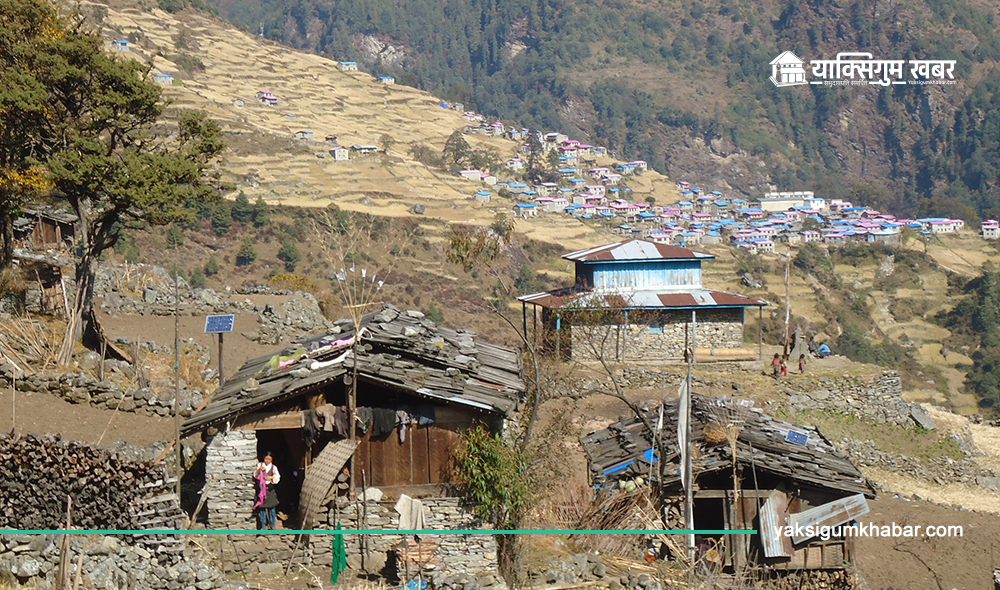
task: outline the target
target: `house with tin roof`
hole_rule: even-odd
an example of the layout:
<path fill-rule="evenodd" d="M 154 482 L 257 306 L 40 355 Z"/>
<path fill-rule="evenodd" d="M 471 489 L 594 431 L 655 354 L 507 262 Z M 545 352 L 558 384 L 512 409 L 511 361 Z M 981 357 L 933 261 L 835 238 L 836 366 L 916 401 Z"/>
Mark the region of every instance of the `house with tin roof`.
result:
<path fill-rule="evenodd" d="M 763 300 L 711 289 L 702 285 L 702 263 L 715 259 L 712 255 L 669 244 L 633 239 L 564 254 L 564 258 L 575 264 L 575 284 L 571 287 L 521 296 L 525 328 L 528 329 L 528 305 L 536 325 L 544 326 L 558 357 L 584 359 L 593 355 L 586 341 L 596 324 L 615 333 L 613 356 L 620 361 L 683 360 L 693 329 L 697 361 L 749 359 L 758 358 L 761 349 L 743 349 L 743 335 L 747 308 L 758 307 L 758 312 L 769 303 Z"/>

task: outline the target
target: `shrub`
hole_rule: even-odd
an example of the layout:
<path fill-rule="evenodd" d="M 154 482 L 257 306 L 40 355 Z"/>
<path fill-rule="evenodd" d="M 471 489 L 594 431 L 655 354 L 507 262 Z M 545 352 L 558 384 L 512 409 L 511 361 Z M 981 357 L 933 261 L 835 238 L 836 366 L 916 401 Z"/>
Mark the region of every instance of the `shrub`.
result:
<path fill-rule="evenodd" d="M 281 246 L 277 255 L 280 260 L 284 261 L 286 271 L 290 273 L 294 271 L 297 264 L 301 258 L 300 253 L 296 245 L 291 239 L 286 237 L 282 241 Z"/>
<path fill-rule="evenodd" d="M 204 267 L 204 274 L 207 276 L 213 276 L 219 273 L 219 263 L 217 258 L 213 253 L 209 258 Z"/>
<path fill-rule="evenodd" d="M 427 314 L 427 318 L 436 324 L 441 324 L 445 321 L 443 315 L 433 302 L 430 302 Z"/>
<path fill-rule="evenodd" d="M 204 288 L 206 283 L 206 277 L 201 267 L 195 267 L 190 273 L 189 281 L 191 286 L 194 288 Z"/>

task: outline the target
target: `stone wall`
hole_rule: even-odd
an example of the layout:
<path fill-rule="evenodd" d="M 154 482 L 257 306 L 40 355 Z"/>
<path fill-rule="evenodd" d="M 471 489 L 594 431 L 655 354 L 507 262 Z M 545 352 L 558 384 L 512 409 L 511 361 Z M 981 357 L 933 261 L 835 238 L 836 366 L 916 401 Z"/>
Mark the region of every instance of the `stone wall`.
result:
<path fill-rule="evenodd" d="M 422 550 L 426 555 L 423 561 L 433 565 L 434 575 L 467 575 L 472 576 L 495 575 L 497 571 L 497 548 L 494 535 L 488 533 L 480 535 L 452 535 L 430 536 L 422 538 Z M 399 528 L 399 514 L 394 510 L 396 499 L 377 502 L 370 500 L 361 505 L 343 497 L 323 507 L 318 517 L 318 528 L 335 528 L 338 519 L 344 529 L 395 530 Z M 476 515 L 472 507 L 458 497 L 434 497 L 419 499 L 424 506 L 425 528 L 437 530 L 490 530 Z M 403 535 L 366 535 L 367 551 L 383 561 L 392 547 L 403 540 Z M 328 565 L 330 541 L 321 537 L 314 540 L 315 563 Z M 360 536 L 347 537 L 348 554 L 360 555 Z"/>
<path fill-rule="evenodd" d="M 204 493 L 208 495 L 205 502 L 208 512 L 208 528 L 243 530 L 256 528 L 253 511 L 255 489 L 252 476 L 257 463 L 257 441 L 254 431 L 231 430 L 227 432 L 221 432 L 212 438 L 205 448 L 206 459 L 205 466 L 206 471 Z"/>
<path fill-rule="evenodd" d="M 601 338 L 610 330 L 610 346 L 604 350 L 610 354 L 616 354 L 616 350 L 623 354 L 622 361 L 631 362 L 676 360 L 683 359 L 687 328 L 691 317 L 682 313 L 663 313 L 624 325 L 595 328 L 576 328 L 563 324 L 563 329 L 570 329 L 572 357 L 577 360 L 589 360 L 594 356 L 583 339 Z M 739 348 L 743 346 L 743 309 L 709 309 L 698 311 L 696 330 L 697 335 L 695 344 L 699 348 Z"/>
<path fill-rule="evenodd" d="M 123 537 L 89 535 L 71 537 L 69 559 L 71 580 L 76 577 L 78 557 L 82 555 L 81 587 L 105 590 L 185 590 L 236 589 L 245 586 L 227 581 L 223 572 L 210 562 L 208 556 L 193 549 L 186 550 L 184 555 L 166 558 L 138 545 L 129 545 Z M 0 534 L 0 585 L 23 585 L 39 590 L 59 590 L 59 564 L 61 536 L 54 535 Z"/>
<path fill-rule="evenodd" d="M 101 381 L 82 372 L 52 373 L 25 372 L 16 369 L 11 365 L 0 362 L 0 388 L 10 387 L 16 383 L 17 392 L 37 392 L 55 395 L 71 403 L 90 405 L 97 408 L 133 412 L 161 416 L 173 415 L 174 385 L 159 387 L 158 393 L 149 387 L 134 387 L 124 388 L 108 380 Z M 190 416 L 203 402 L 203 392 L 186 388 L 182 385 L 180 397 L 180 414 L 185 417 Z M 112 367 L 123 365 L 130 370 L 124 361 L 106 360 L 107 376 L 112 379 Z"/>
<path fill-rule="evenodd" d="M 853 415 L 880 423 L 893 423 L 903 427 L 921 426 L 933 430 L 934 424 L 927 412 L 918 404 L 905 400 L 902 396 L 902 386 L 899 374 L 894 371 L 884 371 L 880 375 L 869 377 L 820 377 L 815 381 L 795 384 L 793 390 L 791 382 L 785 390 L 788 408 L 793 412 L 827 410 Z"/>

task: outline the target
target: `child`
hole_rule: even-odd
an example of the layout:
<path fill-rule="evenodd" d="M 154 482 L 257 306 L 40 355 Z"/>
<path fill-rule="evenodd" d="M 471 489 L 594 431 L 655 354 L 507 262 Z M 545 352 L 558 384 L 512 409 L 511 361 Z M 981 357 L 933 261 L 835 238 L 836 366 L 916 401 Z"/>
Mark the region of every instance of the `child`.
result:
<path fill-rule="evenodd" d="M 786 363 L 784 358 L 781 358 L 780 363 L 780 376 L 786 376 L 788 375 L 788 371 Z"/>
<path fill-rule="evenodd" d="M 806 358 L 805 354 L 800 354 L 799 360 L 798 361 L 800 374 L 804 374 L 805 372 Z"/>
<path fill-rule="evenodd" d="M 771 364 L 773 371 L 773 377 L 777 379 L 779 376 L 782 362 L 778 353 L 775 353 Z"/>

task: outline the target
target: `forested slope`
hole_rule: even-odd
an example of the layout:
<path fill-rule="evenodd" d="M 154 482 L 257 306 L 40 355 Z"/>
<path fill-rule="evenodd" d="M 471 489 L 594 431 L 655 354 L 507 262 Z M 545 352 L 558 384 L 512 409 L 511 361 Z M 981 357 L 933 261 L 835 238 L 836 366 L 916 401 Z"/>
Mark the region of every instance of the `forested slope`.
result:
<path fill-rule="evenodd" d="M 784 189 L 816 189 L 829 197 L 850 196 L 907 213 L 940 214 L 975 220 L 1000 207 L 997 160 L 1000 143 L 1000 73 L 993 71 L 1000 55 L 996 4 L 969 0 L 715 2 L 684 0 L 680 2 L 564 0 L 214 0 L 221 14 L 246 28 L 294 46 L 361 63 L 449 99 L 462 101 L 485 113 L 540 128 L 568 130 L 605 144 L 625 157 L 641 157 L 660 170 L 708 185 L 753 195 L 771 185 Z M 819 87 L 776 88 L 768 81 L 770 60 L 785 49 L 808 59 L 831 58 L 841 51 L 867 51 L 882 59 L 957 59 L 957 84 L 953 86 L 905 86 L 838 89 Z"/>

